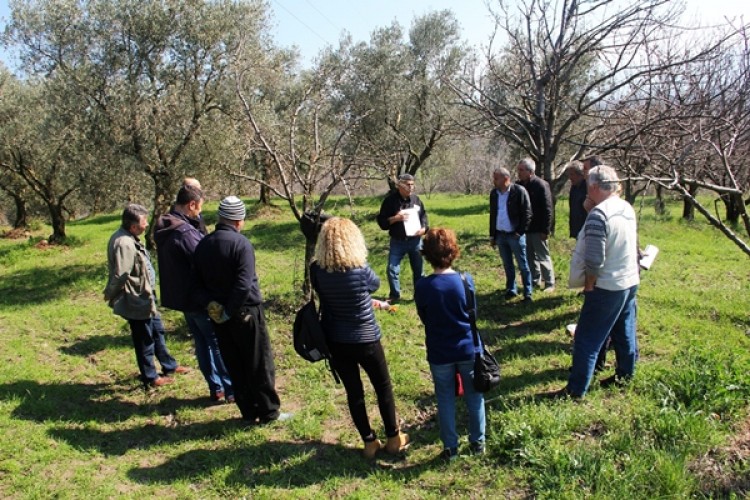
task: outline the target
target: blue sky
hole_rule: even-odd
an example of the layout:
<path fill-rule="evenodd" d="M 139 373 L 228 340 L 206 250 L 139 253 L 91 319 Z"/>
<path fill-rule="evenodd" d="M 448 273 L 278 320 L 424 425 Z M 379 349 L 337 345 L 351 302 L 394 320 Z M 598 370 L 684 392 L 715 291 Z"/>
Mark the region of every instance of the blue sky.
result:
<path fill-rule="evenodd" d="M 344 29 L 350 33 L 355 41 L 369 40 L 371 32 L 377 28 L 389 25 L 394 19 L 407 29 L 414 18 L 430 11 L 449 9 L 453 11 L 462 27 L 463 38 L 476 47 L 487 44 L 493 25 L 485 0 L 268 0 L 273 12 L 273 33 L 278 45 L 285 46 L 297 45 L 300 49 L 304 63 L 308 63 L 327 45 L 336 46 Z M 750 22 L 750 0 L 687 0 L 687 12 L 694 18 L 707 23 L 719 23 L 724 16 L 744 16 L 745 21 Z M 8 0 L 0 0 L 0 25 L 4 26 L 9 16 Z M 9 66 L 8 54 L 0 50 L 0 58 Z"/>

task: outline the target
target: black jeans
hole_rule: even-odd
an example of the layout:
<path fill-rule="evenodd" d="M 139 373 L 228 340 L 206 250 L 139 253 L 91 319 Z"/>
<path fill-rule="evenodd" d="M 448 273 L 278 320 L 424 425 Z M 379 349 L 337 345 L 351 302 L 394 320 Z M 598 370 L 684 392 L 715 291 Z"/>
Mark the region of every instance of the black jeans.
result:
<path fill-rule="evenodd" d="M 329 348 L 332 354 L 331 364 L 339 375 L 347 394 L 349 410 L 355 425 L 363 440 L 373 433 L 366 410 L 364 391 L 359 368 L 362 367 L 368 376 L 375 391 L 381 416 L 384 423 L 386 437 L 392 437 L 398 435 L 399 429 L 395 409 L 395 404 L 392 385 L 384 352 L 381 342 L 379 341 L 363 344 L 349 344 L 329 342 Z"/>
<path fill-rule="evenodd" d="M 222 324 L 214 324 L 220 351 L 232 381 L 234 389 L 235 401 L 241 412 L 243 419 L 250 421 L 259 420 L 266 423 L 279 417 L 280 400 L 275 388 L 275 366 L 262 305 L 247 307 L 247 322 L 234 317 Z"/>

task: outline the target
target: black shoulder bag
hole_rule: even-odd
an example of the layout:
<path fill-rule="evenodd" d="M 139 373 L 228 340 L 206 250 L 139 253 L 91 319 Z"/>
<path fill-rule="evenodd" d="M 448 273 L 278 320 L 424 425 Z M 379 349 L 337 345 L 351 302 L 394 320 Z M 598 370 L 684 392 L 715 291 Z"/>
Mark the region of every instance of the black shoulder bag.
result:
<path fill-rule="evenodd" d="M 476 325 L 476 309 L 474 293 L 470 289 L 464 272 L 459 273 L 464 286 L 475 350 L 474 372 L 473 379 L 473 386 L 476 391 L 483 393 L 489 391 L 500 384 L 500 367 L 497 361 L 482 342 L 480 347 L 480 334 Z"/>

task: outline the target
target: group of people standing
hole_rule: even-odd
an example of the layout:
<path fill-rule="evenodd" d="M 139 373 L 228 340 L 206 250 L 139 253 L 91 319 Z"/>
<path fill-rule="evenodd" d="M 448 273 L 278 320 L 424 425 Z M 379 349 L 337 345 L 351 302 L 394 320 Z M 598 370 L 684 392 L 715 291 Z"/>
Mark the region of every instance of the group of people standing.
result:
<path fill-rule="evenodd" d="M 245 205 L 234 195 L 220 201 L 216 230 L 208 235 L 200 215 L 204 196 L 199 186 L 186 183 L 179 191 L 173 211 L 159 219 L 156 231 L 163 305 L 183 312 L 196 344 L 196 356 L 213 400 L 235 401 L 245 421 L 260 424 L 291 417 L 279 411 L 273 359 L 256 271 L 253 245 L 240 232 L 245 220 Z M 473 362 L 477 348 L 473 342 L 467 293 L 475 293 L 474 279 L 467 273 L 458 274 L 451 266 L 461 254 L 455 233 L 451 229 L 429 227 L 426 208 L 414 191 L 414 177 L 406 173 L 398 178 L 396 188 L 384 199 L 376 221 L 390 236 L 387 272 L 390 303 L 401 301 L 400 263 L 408 254 L 414 285 L 414 302 L 425 329 L 426 356 L 433 379 L 444 459 L 450 461 L 459 455 L 459 439 L 455 421 L 456 399 L 460 386 L 469 414 L 469 452 L 484 454 L 486 421 L 483 395 L 472 388 Z M 331 217 L 321 225 L 310 275 L 320 299 L 321 321 L 332 356 L 331 365 L 344 383 L 350 415 L 363 443 L 363 455 L 371 459 L 382 449 L 395 455 L 408 447 L 411 438 L 400 429 L 391 379 L 381 339 L 382 332 L 373 312 L 373 295 L 381 281 L 367 263 L 367 245 L 359 228 L 350 219 Z M 567 170 L 571 180 L 571 229 L 580 224 L 576 237 L 583 238 L 584 303 L 574 341 L 573 366 L 567 386 L 553 395 L 580 397 L 588 390 L 598 355 L 610 336 L 617 355 L 616 373 L 609 383 L 622 383 L 633 376 L 637 349 L 635 343 L 635 299 L 638 283 L 636 220 L 631 206 L 619 197 L 616 171 L 603 165 L 579 173 L 575 163 Z M 505 298 L 517 297 L 514 257 L 520 270 L 525 302 L 530 300 L 534 285 L 554 291 L 555 279 L 548 243 L 552 228 L 552 202 L 549 184 L 535 175 L 535 162 L 526 158 L 517 164 L 518 183 L 512 182 L 509 170 L 500 167 L 493 172 L 494 188 L 490 195 L 490 240 L 499 250 L 506 276 Z M 129 204 L 123 212 L 122 226 L 111 238 L 108 249 L 109 281 L 104 295 L 116 313 L 129 321 L 142 382 L 148 386 L 164 385 L 181 369 L 167 351 L 156 305 L 155 274 L 147 251 L 138 237 L 146 230 L 146 208 Z M 386 442 L 380 440 L 367 415 L 361 367 L 375 390 Z M 573 214 L 573 189 L 576 202 L 588 214 Z M 423 277 L 423 258 L 432 266 L 432 274 Z M 155 373 L 154 354 L 162 365 L 163 374 Z M 581 181 L 587 194 L 581 197 Z"/>
<path fill-rule="evenodd" d="M 523 289 L 523 302 L 532 302 L 532 294 L 534 287 L 543 288 L 547 293 L 555 291 L 555 275 L 549 248 L 549 238 L 552 232 L 553 218 L 553 205 L 550 187 L 547 181 L 535 175 L 536 164 L 531 158 L 524 158 L 517 165 L 518 183 L 512 182 L 510 170 L 500 167 L 493 172 L 493 189 L 490 196 L 490 243 L 498 249 L 501 257 L 506 278 L 505 297 L 508 301 L 518 295 L 514 257 L 520 272 Z"/>
<path fill-rule="evenodd" d="M 219 205 L 217 225 L 213 233 L 208 235 L 201 214 L 204 196 L 198 181 L 188 178 L 180 189 L 170 212 L 158 219 L 154 235 L 158 248 L 161 299 L 164 306 L 182 312 L 194 340 L 197 362 L 208 386 L 210 400 L 218 402 L 235 402 L 247 424 L 261 424 L 287 419 L 292 415 L 280 412 L 280 400 L 275 388 L 275 366 L 262 303 L 262 297 L 256 272 L 254 247 L 241 233 L 246 214 L 244 203 L 234 195 L 224 198 Z M 109 279 L 103 294 L 115 313 L 128 320 L 141 379 L 145 387 L 159 387 L 173 382 L 172 373 L 185 373 L 190 370 L 178 365 L 167 349 L 164 339 L 164 328 L 157 309 L 156 278 L 148 250 L 139 238 L 147 228 L 148 211 L 142 205 L 130 204 L 123 210 L 121 227 L 111 237 L 108 247 Z M 156 371 L 154 355 L 161 365 L 162 373 Z"/>

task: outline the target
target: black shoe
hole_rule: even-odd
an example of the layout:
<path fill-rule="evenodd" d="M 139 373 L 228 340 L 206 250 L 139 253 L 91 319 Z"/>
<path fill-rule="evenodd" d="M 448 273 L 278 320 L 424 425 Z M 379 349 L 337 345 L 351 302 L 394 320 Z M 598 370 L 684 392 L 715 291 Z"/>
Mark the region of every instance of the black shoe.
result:
<path fill-rule="evenodd" d="M 599 384 L 601 388 L 607 388 L 612 386 L 619 387 L 623 387 L 627 385 L 629 379 L 620 377 L 616 375 L 611 376 L 601 380 Z"/>
<path fill-rule="evenodd" d="M 518 294 L 515 292 L 509 290 L 505 292 L 504 298 L 507 300 L 513 299 L 513 298 L 517 297 Z"/>
<path fill-rule="evenodd" d="M 444 462 L 450 462 L 455 461 L 458 457 L 458 448 L 446 448 L 441 452 L 440 457 Z"/>
<path fill-rule="evenodd" d="M 400 297 L 389 297 L 386 301 L 388 304 L 393 305 L 399 304 L 400 300 Z"/>
<path fill-rule="evenodd" d="M 522 301 L 524 303 L 532 303 L 533 301 L 532 297 L 530 296 L 525 296 Z"/>
<path fill-rule="evenodd" d="M 574 395 L 568 391 L 567 387 L 554 391 L 540 394 L 539 396 L 543 399 L 557 400 L 562 399 L 566 399 L 579 400 L 583 397 L 580 395 Z"/>
<path fill-rule="evenodd" d="M 485 443 L 482 441 L 476 441 L 478 442 L 474 442 L 470 443 L 470 451 L 472 455 L 484 455 L 485 453 Z"/>

